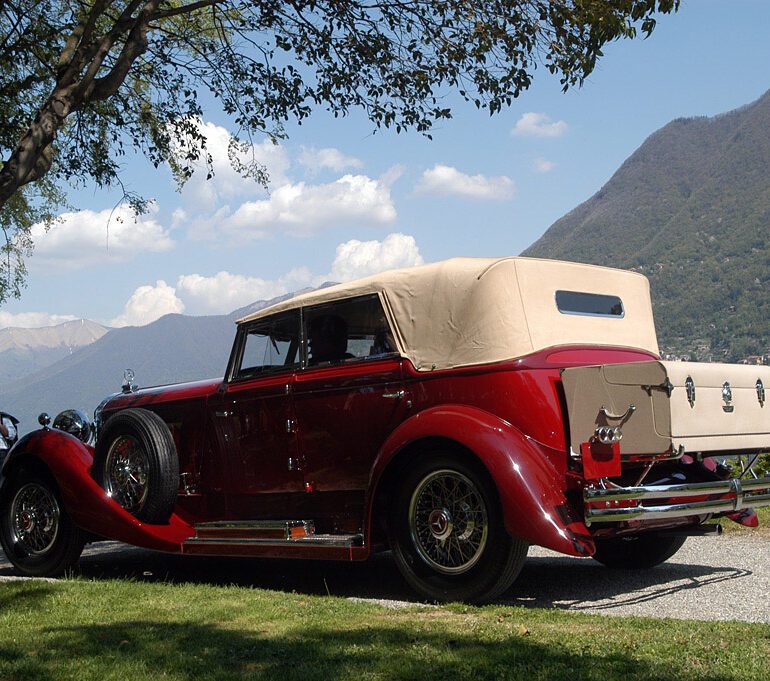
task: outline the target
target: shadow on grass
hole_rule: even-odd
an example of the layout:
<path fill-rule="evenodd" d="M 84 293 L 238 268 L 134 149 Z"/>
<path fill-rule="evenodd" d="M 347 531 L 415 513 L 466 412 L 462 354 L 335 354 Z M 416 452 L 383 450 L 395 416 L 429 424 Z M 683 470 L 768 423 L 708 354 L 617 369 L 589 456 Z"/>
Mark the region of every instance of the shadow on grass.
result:
<path fill-rule="evenodd" d="M 688 669 L 672 669 L 670 662 L 650 663 L 618 653 L 574 653 L 513 634 L 504 634 L 494 642 L 479 640 L 478 635 L 433 629 L 375 626 L 338 632 L 304 627 L 300 623 L 281 638 L 257 632 L 226 631 L 208 624 L 136 622 L 51 629 L 45 632 L 45 647 L 32 656 L 18 645 L 0 644 L 0 676 L 12 680 L 52 681 L 62 679 L 116 678 L 133 679 L 165 677 L 200 681 L 249 678 L 292 680 L 377 678 L 382 679 L 497 679 L 520 678 L 561 681 L 568 678 L 591 679 L 689 679 Z"/>
<path fill-rule="evenodd" d="M 40 609 L 46 607 L 45 601 L 55 592 L 53 587 L 37 583 L 34 587 L 19 589 L 0 589 L 0 614 L 12 606 L 17 609 Z"/>
<path fill-rule="evenodd" d="M 349 596 L 417 602 L 421 601 L 401 576 L 390 554 L 379 554 L 362 563 L 183 556 L 149 551 L 113 542 L 95 544 L 83 557 L 74 574 L 90 579 L 132 579 L 138 581 L 219 585 L 233 585 L 315 595 Z M 503 604 L 581 610 L 611 610 L 660 599 L 671 598 L 675 594 L 752 576 L 750 571 L 732 567 L 718 567 L 670 562 L 649 570 L 610 570 L 589 559 L 565 557 L 530 557 L 512 588 L 497 601 Z M 0 575 L 13 573 L 13 569 L 0 564 Z"/>

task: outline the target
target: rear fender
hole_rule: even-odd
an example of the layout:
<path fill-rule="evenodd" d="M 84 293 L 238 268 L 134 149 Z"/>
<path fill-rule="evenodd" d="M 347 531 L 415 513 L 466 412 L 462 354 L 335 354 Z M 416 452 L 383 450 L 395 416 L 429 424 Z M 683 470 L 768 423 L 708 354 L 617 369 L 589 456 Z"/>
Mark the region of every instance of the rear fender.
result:
<path fill-rule="evenodd" d="M 584 556 L 593 554 L 595 547 L 581 516 L 574 509 L 565 496 L 566 480 L 534 442 L 509 423 L 483 410 L 465 405 L 445 405 L 423 411 L 404 422 L 393 432 L 381 449 L 373 469 L 368 514 L 370 523 L 377 486 L 393 458 L 410 445 L 426 438 L 441 438 L 453 440 L 472 452 L 487 469 L 498 491 L 507 532 L 532 544 L 540 545 L 569 555 Z"/>
<path fill-rule="evenodd" d="M 173 513 L 166 525 L 149 525 L 138 520 L 114 501 L 92 477 L 93 449 L 66 432 L 42 428 L 23 437 L 10 452 L 3 466 L 2 473 L 9 477 L 16 468 L 24 465 L 25 461 L 36 460 L 46 467 L 56 482 L 66 511 L 75 523 L 84 530 L 100 536 L 151 549 L 170 552 L 181 552 L 182 541 L 194 534 L 194 528 Z M 3 478 L 0 482 L 0 496 L 8 480 Z"/>

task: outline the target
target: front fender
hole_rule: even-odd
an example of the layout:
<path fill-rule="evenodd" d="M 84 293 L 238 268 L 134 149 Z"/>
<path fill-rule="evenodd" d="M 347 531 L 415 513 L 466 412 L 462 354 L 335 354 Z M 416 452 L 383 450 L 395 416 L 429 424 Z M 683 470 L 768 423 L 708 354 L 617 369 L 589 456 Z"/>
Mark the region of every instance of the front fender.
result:
<path fill-rule="evenodd" d="M 370 521 L 377 487 L 388 465 L 399 452 L 412 443 L 425 438 L 447 438 L 457 442 L 472 452 L 488 470 L 496 486 L 501 502 L 507 532 L 532 544 L 540 545 L 566 554 L 578 556 L 593 555 L 595 547 L 585 523 L 566 498 L 566 477 L 559 473 L 537 444 L 509 423 L 486 411 L 465 405 L 445 405 L 420 412 L 402 423 L 391 435 L 381 448 L 372 470 L 368 514 Z"/>
<path fill-rule="evenodd" d="M 187 538 L 194 535 L 194 528 L 174 514 L 166 525 L 148 525 L 138 520 L 114 501 L 92 477 L 93 449 L 67 433 L 52 429 L 42 429 L 28 434 L 18 442 L 10 452 L 2 468 L 2 473 L 7 475 L 27 459 L 35 459 L 44 464 L 56 481 L 64 507 L 74 522 L 82 529 L 100 536 L 155 550 L 174 552 L 180 552 L 182 543 Z M 6 481 L 2 480 L 0 484 L 0 495 Z"/>

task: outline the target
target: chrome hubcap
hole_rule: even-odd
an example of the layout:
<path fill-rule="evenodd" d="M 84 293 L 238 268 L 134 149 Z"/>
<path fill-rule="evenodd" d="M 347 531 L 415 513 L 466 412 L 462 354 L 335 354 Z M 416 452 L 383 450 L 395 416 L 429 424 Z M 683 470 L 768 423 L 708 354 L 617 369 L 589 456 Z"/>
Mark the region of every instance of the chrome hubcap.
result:
<path fill-rule="evenodd" d="M 430 473 L 418 484 L 411 498 L 408 517 L 411 537 L 420 557 L 435 570 L 448 574 L 460 574 L 472 568 L 480 559 L 487 541 L 488 529 L 487 511 L 483 498 L 476 486 L 469 478 L 459 472 L 447 469 Z"/>
<path fill-rule="evenodd" d="M 52 492 L 45 486 L 38 483 L 28 483 L 20 488 L 13 500 L 11 506 L 11 523 L 14 542 L 27 553 L 33 555 L 41 554 L 50 549 L 58 536 L 59 526 L 59 506 Z"/>
<path fill-rule="evenodd" d="M 446 540 L 452 533 L 453 525 L 450 513 L 446 508 L 432 510 L 428 519 L 430 530 L 434 538 L 438 540 Z"/>
<path fill-rule="evenodd" d="M 107 493 L 125 509 L 130 512 L 135 512 L 141 509 L 147 497 L 148 487 L 148 460 L 144 450 L 135 439 L 129 436 L 120 436 L 111 444 L 106 457 L 104 486 Z"/>

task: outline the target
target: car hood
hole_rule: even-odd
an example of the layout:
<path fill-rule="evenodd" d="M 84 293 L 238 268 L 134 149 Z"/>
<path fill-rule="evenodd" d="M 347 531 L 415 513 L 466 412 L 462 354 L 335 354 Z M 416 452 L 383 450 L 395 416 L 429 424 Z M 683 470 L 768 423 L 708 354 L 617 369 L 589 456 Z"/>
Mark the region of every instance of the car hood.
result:
<path fill-rule="evenodd" d="M 150 387 L 141 389 L 128 393 L 119 393 L 107 399 L 102 408 L 106 411 L 131 407 L 139 407 L 168 402 L 205 399 L 216 392 L 223 384 L 223 378 L 217 378 L 191 382 Z"/>

